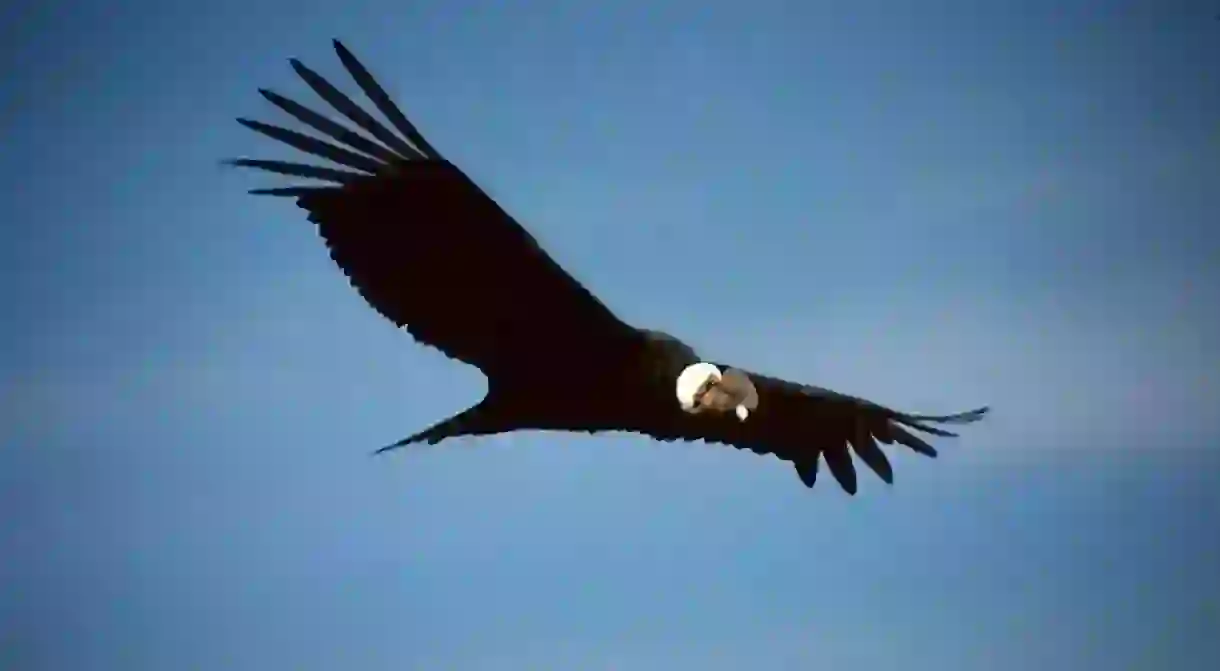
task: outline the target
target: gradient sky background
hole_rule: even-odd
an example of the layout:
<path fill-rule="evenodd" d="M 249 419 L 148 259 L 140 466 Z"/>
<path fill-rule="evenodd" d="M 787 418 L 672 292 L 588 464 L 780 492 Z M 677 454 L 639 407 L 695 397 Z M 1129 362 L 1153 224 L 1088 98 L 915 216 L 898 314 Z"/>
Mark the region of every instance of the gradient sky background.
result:
<path fill-rule="evenodd" d="M 1220 662 L 1220 262 L 1220 115 L 1220 24 L 1210 3 L 1048 1 L 864 2 L 530 2 L 163 2 L 47 3 L 3 10 L 0 302 L 0 669 L 308 669 L 1108 669 L 1205 669 Z M 350 291 L 294 205 L 244 194 L 278 181 L 218 166 L 224 156 L 293 157 L 232 121 L 238 115 L 285 123 L 257 86 L 316 102 L 285 61 L 295 55 L 354 94 L 330 47 L 342 37 L 430 137 L 626 319 L 684 335 L 711 356 L 922 412 L 955 411 L 990 402 L 995 415 L 930 461 L 899 452 L 893 489 L 868 476 L 853 500 L 828 481 L 806 491 L 789 465 L 724 448 L 658 445 L 640 438 L 522 434 L 370 458 L 369 451 L 473 403 L 484 391 L 479 374 L 403 338 Z M 735 273 L 702 276 L 683 269 L 690 258 L 731 259 Z"/>

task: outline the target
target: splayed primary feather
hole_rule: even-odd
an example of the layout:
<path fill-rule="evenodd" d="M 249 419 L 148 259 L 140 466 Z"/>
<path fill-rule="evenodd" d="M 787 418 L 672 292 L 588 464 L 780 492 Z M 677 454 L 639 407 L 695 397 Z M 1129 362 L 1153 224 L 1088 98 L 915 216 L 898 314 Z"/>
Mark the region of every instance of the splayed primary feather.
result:
<path fill-rule="evenodd" d="M 253 168 L 278 174 L 330 182 L 327 186 L 294 186 L 251 190 L 251 194 L 298 197 L 320 190 L 331 189 L 392 171 L 398 162 L 444 159 L 425 139 L 348 49 L 335 39 L 334 47 L 345 69 L 365 95 L 403 137 L 397 135 L 321 76 L 295 59 L 289 59 L 292 68 L 314 92 L 334 109 L 375 139 L 370 139 L 288 98 L 265 89 L 259 89 L 264 98 L 301 122 L 345 145 L 345 147 L 279 126 L 245 118 L 237 119 L 243 126 L 309 154 L 320 157 L 357 172 L 303 163 L 244 158 L 226 161 L 230 165 Z"/>

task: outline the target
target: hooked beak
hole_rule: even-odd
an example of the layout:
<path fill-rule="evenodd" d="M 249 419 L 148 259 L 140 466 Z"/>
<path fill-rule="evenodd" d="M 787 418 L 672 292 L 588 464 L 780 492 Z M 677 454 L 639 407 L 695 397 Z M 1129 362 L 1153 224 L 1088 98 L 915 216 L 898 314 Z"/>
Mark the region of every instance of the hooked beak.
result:
<path fill-rule="evenodd" d="M 694 394 L 692 411 L 696 414 L 708 409 L 716 409 L 709 394 L 717 386 L 718 382 L 714 377 L 708 377 Z"/>
<path fill-rule="evenodd" d="M 709 378 L 700 388 L 694 397 L 696 413 L 709 410 L 717 412 L 728 412 L 731 408 L 740 421 L 745 421 L 749 415 L 749 409 L 741 398 L 737 398 L 735 391 L 730 385 L 726 385 L 723 380 Z"/>

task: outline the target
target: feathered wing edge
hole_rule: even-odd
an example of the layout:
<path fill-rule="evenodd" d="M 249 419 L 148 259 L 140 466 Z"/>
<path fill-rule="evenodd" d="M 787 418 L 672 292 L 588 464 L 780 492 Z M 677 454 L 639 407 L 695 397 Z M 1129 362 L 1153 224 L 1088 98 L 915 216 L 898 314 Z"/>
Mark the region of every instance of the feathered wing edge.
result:
<path fill-rule="evenodd" d="M 913 431 L 944 437 L 958 437 L 957 433 L 933 425 L 963 425 L 979 421 L 990 411 L 987 406 L 965 412 L 948 415 L 921 415 L 901 413 L 879 406 L 867 404 L 872 412 L 858 416 L 855 430 L 848 437 L 849 446 L 838 444 L 825 444 L 817 452 L 842 489 L 853 496 L 857 491 L 858 481 L 856 469 L 852 462 L 852 452 L 887 484 L 893 484 L 894 472 L 889 459 L 879 446 L 878 442 L 887 445 L 900 444 L 920 454 L 933 458 L 938 456 L 937 450 Z M 818 473 L 818 458 L 794 461 L 798 476 L 807 487 L 814 487 Z"/>
<path fill-rule="evenodd" d="M 296 186 L 250 190 L 251 194 L 290 197 L 299 197 L 314 192 L 332 189 L 375 175 L 391 173 L 399 162 L 418 160 L 444 160 L 406 117 L 358 59 L 339 40 L 333 40 L 334 48 L 343 66 L 364 94 L 401 135 L 397 135 L 322 77 L 295 59 L 290 59 L 291 67 L 321 99 L 373 138 L 368 138 L 290 99 L 265 89 L 259 89 L 259 93 L 272 104 L 304 124 L 347 147 L 278 126 L 243 118 L 236 119 L 243 126 L 302 151 L 328 160 L 349 170 L 293 162 L 243 158 L 225 161 L 230 165 L 260 169 L 267 172 L 330 182 L 327 186 Z"/>
<path fill-rule="evenodd" d="M 963 425 L 979 421 L 990 411 L 988 405 L 968 411 L 949 415 L 921 415 L 894 413 L 890 418 L 890 430 L 895 441 L 931 457 L 937 456 L 937 451 L 921 439 L 907 431 L 903 427 L 909 428 L 932 435 L 944 437 L 958 437 L 957 433 L 933 426 L 930 424 L 949 425 Z"/>

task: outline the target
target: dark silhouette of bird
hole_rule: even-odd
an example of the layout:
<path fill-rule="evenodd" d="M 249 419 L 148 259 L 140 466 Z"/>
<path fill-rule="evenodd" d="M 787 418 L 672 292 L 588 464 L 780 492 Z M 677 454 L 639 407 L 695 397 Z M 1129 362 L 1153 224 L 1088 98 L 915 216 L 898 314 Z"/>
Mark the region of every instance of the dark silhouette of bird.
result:
<path fill-rule="evenodd" d="M 531 234 L 423 137 L 353 54 L 336 40 L 333 45 L 345 69 L 398 135 L 309 68 L 292 58 L 291 67 L 325 102 L 369 135 L 363 135 L 272 91 L 259 89 L 264 99 L 334 142 L 256 121 L 237 119 L 243 126 L 334 163 L 345 169 L 269 160 L 237 159 L 230 164 L 323 181 L 324 185 L 258 189 L 250 193 L 294 198 L 316 227 L 335 263 L 370 306 L 420 342 L 483 371 L 488 391 L 478 404 L 378 451 L 461 436 L 480 436 L 523 430 L 586 432 L 635 432 L 663 441 L 701 441 L 724 444 L 790 461 L 806 486 L 814 486 L 821 458 L 843 490 L 854 495 L 858 482 L 851 451 L 888 484 L 893 482 L 893 468 L 879 444 L 898 444 L 933 458 L 938 452 L 915 432 L 945 437 L 955 435 L 940 426 L 976 422 L 988 408 L 943 416 L 908 414 L 859 398 L 703 360 L 691 346 L 668 334 L 629 326 L 550 257 Z"/>

